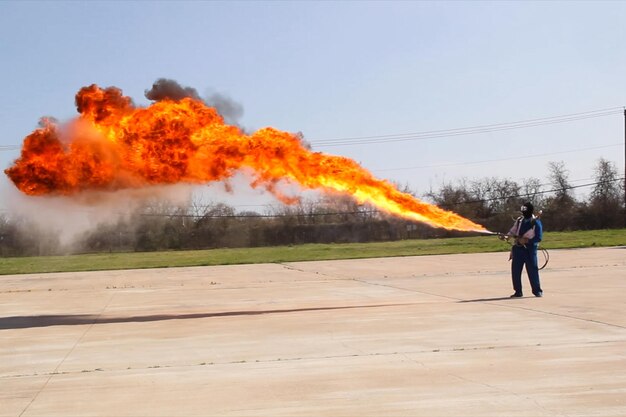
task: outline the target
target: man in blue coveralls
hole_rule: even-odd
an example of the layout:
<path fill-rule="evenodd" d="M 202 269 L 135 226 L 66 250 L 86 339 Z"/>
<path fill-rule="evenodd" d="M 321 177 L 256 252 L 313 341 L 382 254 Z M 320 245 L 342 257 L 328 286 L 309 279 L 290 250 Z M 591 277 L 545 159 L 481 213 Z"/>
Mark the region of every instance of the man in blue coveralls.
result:
<path fill-rule="evenodd" d="M 523 296 L 521 278 L 522 270 L 525 264 L 533 294 L 537 297 L 543 297 L 543 292 L 540 285 L 537 254 L 539 242 L 542 240 L 542 224 L 539 218 L 533 215 L 533 206 L 529 201 L 521 206 L 522 216 L 517 219 L 507 235 L 515 237 L 515 243 L 512 248 L 511 255 L 512 262 L 511 269 L 514 292 L 510 298 L 517 298 Z"/>

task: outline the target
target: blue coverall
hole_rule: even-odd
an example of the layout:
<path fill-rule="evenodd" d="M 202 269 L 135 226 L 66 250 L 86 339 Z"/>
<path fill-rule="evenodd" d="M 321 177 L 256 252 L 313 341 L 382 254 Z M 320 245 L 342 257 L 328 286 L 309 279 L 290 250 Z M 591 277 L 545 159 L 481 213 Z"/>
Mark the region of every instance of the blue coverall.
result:
<path fill-rule="evenodd" d="M 534 227 L 535 236 L 524 245 L 515 244 L 512 248 L 512 263 L 511 267 L 513 288 L 516 294 L 522 294 L 522 285 L 521 278 L 522 270 L 525 264 L 533 294 L 537 295 L 542 293 L 539 276 L 538 267 L 538 260 L 537 255 L 539 242 L 542 240 L 542 224 L 539 219 L 523 218 L 519 229 L 518 236 L 523 236 L 529 230 Z"/>

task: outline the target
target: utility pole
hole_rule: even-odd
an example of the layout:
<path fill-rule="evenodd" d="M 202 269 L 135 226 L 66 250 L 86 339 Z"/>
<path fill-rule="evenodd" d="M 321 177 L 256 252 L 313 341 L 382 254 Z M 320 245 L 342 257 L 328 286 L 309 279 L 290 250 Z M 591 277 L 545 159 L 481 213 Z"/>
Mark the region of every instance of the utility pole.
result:
<path fill-rule="evenodd" d="M 625 157 L 624 162 L 624 181 L 623 179 L 624 185 L 624 224 L 626 227 L 626 106 L 624 109 L 624 145 L 625 149 L 624 154 Z"/>

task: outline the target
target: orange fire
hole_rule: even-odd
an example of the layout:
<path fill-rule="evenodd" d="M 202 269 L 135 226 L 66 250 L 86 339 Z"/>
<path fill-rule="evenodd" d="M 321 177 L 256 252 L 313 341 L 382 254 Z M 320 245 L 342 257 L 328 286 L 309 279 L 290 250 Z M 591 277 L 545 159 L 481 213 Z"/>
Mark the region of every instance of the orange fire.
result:
<path fill-rule="evenodd" d="M 483 227 L 452 212 L 446 211 L 399 191 L 389 182 L 378 179 L 351 159 L 308 150 L 297 136 L 271 128 L 264 128 L 250 135 L 245 134 L 237 127 L 226 124 L 216 110 L 196 98 L 166 99 L 154 103 L 146 108 L 135 107 L 130 99 L 114 86 L 105 89 L 92 85 L 77 92 L 76 103 L 80 116 L 65 127 L 44 119 L 44 125 L 25 138 L 20 158 L 5 172 L 21 191 L 29 195 L 70 195 L 89 190 L 115 190 L 161 184 L 186 183 L 205 183 L 226 179 L 242 168 L 252 169 L 256 177 L 252 185 L 265 187 L 281 199 L 286 200 L 275 187 L 280 180 L 288 180 L 308 189 L 318 189 L 350 195 L 361 203 L 369 203 L 389 213 L 437 227 L 468 231 L 486 231 Z"/>

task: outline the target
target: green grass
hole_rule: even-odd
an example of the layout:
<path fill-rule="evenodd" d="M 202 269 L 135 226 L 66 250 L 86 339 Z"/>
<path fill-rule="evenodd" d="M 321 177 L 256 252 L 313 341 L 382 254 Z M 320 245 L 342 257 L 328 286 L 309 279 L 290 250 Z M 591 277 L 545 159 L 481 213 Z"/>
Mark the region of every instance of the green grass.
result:
<path fill-rule="evenodd" d="M 493 236 L 472 237 L 347 244 L 309 244 L 290 246 L 180 251 L 84 254 L 79 255 L 0 258 L 0 275 L 11 274 L 105 270 L 147 268 L 267 263 L 383 257 L 491 252 L 508 251 L 510 246 Z M 626 229 L 611 230 L 581 231 L 571 232 L 545 232 L 542 247 L 549 249 L 576 248 L 626 245 Z"/>

